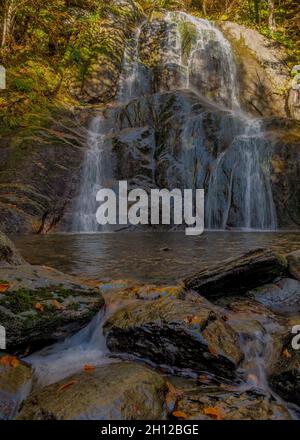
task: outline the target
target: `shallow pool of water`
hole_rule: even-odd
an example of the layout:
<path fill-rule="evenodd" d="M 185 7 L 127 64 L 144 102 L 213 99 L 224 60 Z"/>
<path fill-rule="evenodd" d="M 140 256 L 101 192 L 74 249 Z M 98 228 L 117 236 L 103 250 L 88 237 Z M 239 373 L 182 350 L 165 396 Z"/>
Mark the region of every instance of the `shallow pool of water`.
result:
<path fill-rule="evenodd" d="M 134 232 L 128 233 L 94 234 L 64 234 L 17 236 L 11 237 L 16 245 L 28 262 L 38 265 L 47 265 L 55 268 L 63 272 L 86 278 L 97 279 L 103 281 L 128 278 L 147 283 L 170 283 L 181 279 L 207 265 L 212 265 L 227 258 L 233 257 L 252 249 L 260 247 L 270 247 L 284 253 L 290 252 L 300 248 L 300 232 L 282 232 L 278 233 L 264 232 L 207 232 L 201 236 L 189 237 L 181 233 L 149 232 Z"/>

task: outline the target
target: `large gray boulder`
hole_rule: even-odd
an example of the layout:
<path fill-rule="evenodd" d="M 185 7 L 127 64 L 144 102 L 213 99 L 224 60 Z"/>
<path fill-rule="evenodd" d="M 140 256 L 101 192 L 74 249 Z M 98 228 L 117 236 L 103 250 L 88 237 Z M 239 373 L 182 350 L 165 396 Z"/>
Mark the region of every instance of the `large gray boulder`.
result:
<path fill-rule="evenodd" d="M 126 306 L 111 316 L 105 324 L 104 329 L 108 348 L 113 352 L 133 355 L 150 361 L 163 366 L 168 366 L 182 370 L 187 369 L 195 372 L 210 371 L 218 375 L 233 378 L 242 359 L 242 355 L 239 345 L 239 336 L 231 326 L 227 324 L 226 319 L 214 306 L 204 300 L 197 302 L 170 297 L 166 297 L 151 301 L 140 301 Z"/>
<path fill-rule="evenodd" d="M 18 417 L 19 420 L 163 420 L 166 416 L 164 404 L 164 398 L 167 390 L 164 378 L 154 371 L 138 364 L 125 363 L 115 363 L 99 367 L 95 371 L 78 373 L 57 383 L 33 392 L 26 401 Z"/>

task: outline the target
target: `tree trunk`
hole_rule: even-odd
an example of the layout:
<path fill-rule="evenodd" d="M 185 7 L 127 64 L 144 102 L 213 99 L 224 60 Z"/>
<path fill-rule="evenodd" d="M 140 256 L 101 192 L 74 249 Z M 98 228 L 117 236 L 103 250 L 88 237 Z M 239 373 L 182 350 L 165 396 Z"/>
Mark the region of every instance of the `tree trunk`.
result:
<path fill-rule="evenodd" d="M 4 14 L 3 29 L 2 33 L 1 46 L 2 49 L 5 46 L 7 41 L 11 34 L 13 25 L 14 17 L 16 12 L 16 8 L 15 7 L 14 2 L 10 2 Z"/>
<path fill-rule="evenodd" d="M 268 0 L 269 11 L 268 22 L 268 26 L 271 32 L 274 32 L 276 29 L 275 13 L 275 9 L 274 0 Z"/>

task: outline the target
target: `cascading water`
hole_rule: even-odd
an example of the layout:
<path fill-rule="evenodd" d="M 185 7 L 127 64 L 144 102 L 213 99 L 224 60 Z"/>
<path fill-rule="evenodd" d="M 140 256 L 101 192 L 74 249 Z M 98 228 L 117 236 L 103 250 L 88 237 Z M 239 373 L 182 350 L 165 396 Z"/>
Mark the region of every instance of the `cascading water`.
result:
<path fill-rule="evenodd" d="M 105 186 L 105 182 L 112 178 L 111 164 L 108 151 L 104 148 L 104 139 L 108 132 L 107 123 L 103 117 L 97 116 L 92 119 L 88 132 L 88 137 L 87 141 L 88 147 L 82 174 L 80 193 L 76 200 L 76 204 L 72 227 L 73 232 L 99 232 L 105 229 L 97 223 L 96 216 L 97 207 L 96 196 L 97 192 Z M 118 98 L 119 103 L 125 103 L 136 96 L 137 84 L 139 77 L 139 65 L 138 61 L 139 47 L 139 42 L 142 26 L 137 29 L 133 39 L 128 42 L 125 51 L 122 72 L 120 79 Z"/>
<path fill-rule="evenodd" d="M 106 131 L 104 120 L 99 116 L 92 119 L 88 132 L 88 146 L 82 176 L 80 193 L 76 202 L 75 214 L 73 220 L 72 230 L 78 232 L 95 232 L 99 230 L 99 226 L 97 223 L 95 214 L 97 209 L 96 196 L 97 192 L 103 187 L 106 179 L 109 178 L 109 159 L 103 147 L 103 142 Z"/>
<path fill-rule="evenodd" d="M 208 20 L 197 18 L 183 12 L 171 12 L 167 14 L 166 19 L 171 25 L 169 32 L 172 34 L 172 24 L 176 26 L 174 30 L 176 36 L 175 41 L 173 38 L 173 52 L 169 47 L 167 54 L 176 53 L 172 61 L 179 63 L 185 68 L 186 74 L 184 87 L 195 91 L 203 96 L 211 97 L 216 102 L 225 105 L 229 108 L 239 108 L 238 92 L 237 88 L 236 67 L 230 44 L 225 38 L 221 31 L 214 26 Z M 188 52 L 185 57 L 187 41 L 188 38 L 190 47 Z M 179 48 L 180 56 L 178 61 L 178 49 Z M 172 46 L 172 38 L 170 42 Z"/>
<path fill-rule="evenodd" d="M 138 85 L 140 75 L 139 66 L 139 57 L 140 37 L 143 24 L 137 28 L 137 29 L 133 37 L 127 41 L 126 45 L 125 50 L 121 75 L 117 100 L 121 103 L 127 102 L 131 99 L 137 97 Z"/>
<path fill-rule="evenodd" d="M 90 364 L 97 366 L 113 362 L 106 355 L 108 352 L 102 330 L 103 318 L 103 314 L 98 313 L 90 323 L 83 329 L 74 335 L 66 339 L 62 342 L 57 343 L 40 351 L 35 353 L 25 360 L 32 365 L 35 373 L 35 386 L 39 387 L 48 385 L 59 381 L 65 377 L 82 370 L 86 364 Z"/>
<path fill-rule="evenodd" d="M 270 175 L 270 159 L 271 155 L 270 146 L 264 138 L 264 133 L 262 123 L 247 116 L 240 107 L 238 96 L 238 81 L 235 60 L 229 43 L 221 32 L 208 21 L 196 18 L 181 12 L 167 14 L 167 21 L 176 25 L 176 36 L 180 35 L 180 25 L 189 24 L 194 28 L 188 30 L 193 33 L 190 52 L 185 65 L 186 70 L 185 87 L 203 96 L 210 97 L 216 105 L 224 105 L 237 116 L 237 123 L 236 132 L 229 148 L 219 153 L 211 167 L 211 172 L 206 191 L 206 225 L 208 229 L 242 228 L 246 230 L 274 230 L 277 226 L 276 212 L 273 200 Z M 183 150 L 183 162 L 190 163 L 191 153 Z M 205 134 L 198 129 L 198 137 L 205 144 Z M 182 138 L 182 145 L 185 146 L 187 134 L 185 129 Z M 227 136 L 231 128 L 225 126 L 223 135 Z M 188 172 L 188 179 L 187 183 L 191 184 L 198 180 L 194 178 L 192 183 Z M 177 47 L 179 38 L 174 38 L 172 43 Z M 181 45 L 183 51 L 183 41 Z"/>
<path fill-rule="evenodd" d="M 206 224 L 209 229 L 214 229 L 232 227 L 242 228 L 247 230 L 256 229 L 276 229 L 276 213 L 273 201 L 270 179 L 270 147 L 264 138 L 260 122 L 248 119 L 243 122 L 244 126 L 243 133 L 236 136 L 228 149 L 220 154 L 215 163 L 209 179 L 206 207 L 207 211 Z M 239 210 L 234 210 L 231 206 L 238 206 Z"/>
<path fill-rule="evenodd" d="M 154 163 L 153 181 L 151 186 L 167 185 L 172 190 L 178 182 L 178 174 L 180 174 L 180 185 L 185 188 L 206 188 L 206 228 L 211 229 L 235 228 L 272 230 L 276 229 L 276 213 L 273 201 L 270 174 L 271 147 L 265 139 L 262 123 L 248 116 L 243 112 L 239 103 L 239 96 L 237 70 L 231 46 L 220 30 L 207 20 L 197 18 L 182 12 L 171 12 L 166 15 L 163 21 L 151 23 L 145 22 L 140 25 L 131 39 L 127 41 L 117 99 L 119 108 L 126 113 L 127 106 L 135 100 L 147 98 L 134 109 L 138 116 L 154 110 L 149 106 L 149 97 L 153 96 L 156 103 L 160 103 L 161 95 L 166 91 L 190 90 L 208 107 L 193 118 L 190 113 L 181 124 L 186 124 L 179 134 L 180 145 L 160 153 L 159 160 L 155 152 L 156 160 L 171 162 L 170 157 L 173 149 L 173 164 L 169 167 L 166 178 L 156 180 L 159 163 Z M 111 128 L 110 135 L 123 129 L 122 123 L 112 115 L 112 120 L 104 123 L 102 118 L 95 118 L 92 122 L 89 133 L 87 155 L 84 167 L 80 193 L 77 203 L 72 230 L 79 232 L 96 232 L 102 230 L 97 223 L 95 217 L 97 206 L 95 198 L 98 189 L 105 185 L 108 177 L 113 179 L 112 164 L 113 160 L 108 157 L 111 152 L 103 146 L 108 130 L 104 127 L 107 123 Z M 148 43 L 149 35 L 157 39 L 160 46 L 158 54 L 160 69 L 149 67 L 143 51 Z M 215 118 L 215 123 L 220 125 L 217 143 L 221 144 L 223 139 L 229 139 L 225 148 L 214 146 L 213 154 L 207 152 L 207 146 L 211 141 L 207 126 L 211 117 Z M 148 124 L 137 125 L 135 135 L 129 137 L 133 143 L 128 145 L 128 158 L 137 157 L 135 141 L 142 127 Z M 168 132 L 163 139 L 164 146 L 170 144 L 173 139 Z M 159 145 L 154 145 L 148 150 L 155 151 Z M 167 75 L 168 80 L 156 77 Z M 129 127 L 135 127 L 131 120 Z M 182 152 L 178 156 L 178 148 Z M 221 122 L 217 122 L 218 116 Z"/>

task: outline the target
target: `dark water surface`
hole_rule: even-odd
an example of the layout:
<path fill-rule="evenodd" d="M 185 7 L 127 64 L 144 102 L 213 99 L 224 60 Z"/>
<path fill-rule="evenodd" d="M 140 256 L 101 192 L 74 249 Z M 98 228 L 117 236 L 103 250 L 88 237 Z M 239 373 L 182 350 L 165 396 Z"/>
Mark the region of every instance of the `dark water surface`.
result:
<path fill-rule="evenodd" d="M 88 234 L 80 234 L 76 235 L 64 234 L 20 236 L 11 237 L 23 255 L 31 264 L 51 266 L 63 272 L 86 278 L 91 278 L 105 281 L 115 279 L 128 278 L 143 282 L 171 282 L 179 280 L 203 267 L 240 254 L 251 249 L 262 247 L 271 247 L 284 253 L 300 249 L 300 232 L 283 232 L 277 233 L 263 232 L 207 232 L 201 236 L 195 237 L 188 237 L 181 233 L 152 232 L 148 233 L 134 232 L 134 233 Z"/>

